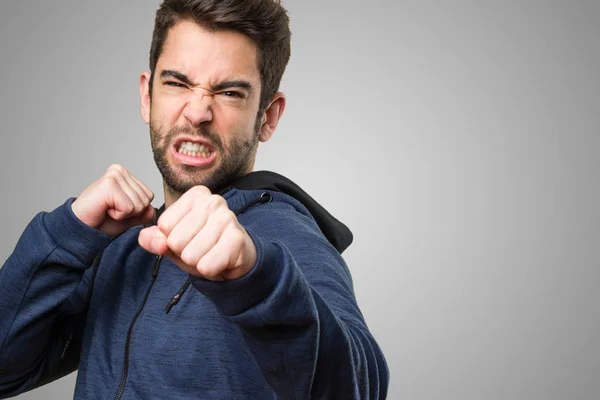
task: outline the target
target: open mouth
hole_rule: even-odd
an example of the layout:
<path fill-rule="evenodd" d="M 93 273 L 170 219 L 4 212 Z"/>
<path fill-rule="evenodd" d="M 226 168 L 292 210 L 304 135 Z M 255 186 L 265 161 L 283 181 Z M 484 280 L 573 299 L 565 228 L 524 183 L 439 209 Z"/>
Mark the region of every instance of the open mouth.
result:
<path fill-rule="evenodd" d="M 207 143 L 183 139 L 176 142 L 173 148 L 173 154 L 176 160 L 183 164 L 193 166 L 205 166 L 211 164 L 216 157 L 216 151 Z"/>
<path fill-rule="evenodd" d="M 185 141 L 180 143 L 178 147 L 176 145 L 177 153 L 193 157 L 202 158 L 207 158 L 212 154 L 212 150 L 203 144 Z"/>

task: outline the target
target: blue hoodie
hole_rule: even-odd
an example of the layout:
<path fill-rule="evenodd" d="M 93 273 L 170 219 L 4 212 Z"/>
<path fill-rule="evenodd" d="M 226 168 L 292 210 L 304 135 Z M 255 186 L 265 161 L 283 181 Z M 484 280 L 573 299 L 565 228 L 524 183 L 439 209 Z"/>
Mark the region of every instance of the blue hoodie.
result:
<path fill-rule="evenodd" d="M 0 398 L 12 397 L 52 381 L 78 369 L 75 399 L 252 399 L 368 399 L 386 399 L 389 373 L 383 354 L 368 329 L 355 298 L 351 275 L 340 253 L 352 242 L 351 232 L 293 183 L 282 176 L 264 171 L 252 173 L 221 193 L 257 246 L 258 261 L 251 272 L 238 280 L 213 282 L 188 275 L 167 259 L 151 254 L 139 246 L 137 239 L 142 226 L 131 228 L 114 239 L 82 223 L 71 211 L 72 198 L 50 213 L 40 212 L 27 226 L 14 251 L 0 270 Z"/>

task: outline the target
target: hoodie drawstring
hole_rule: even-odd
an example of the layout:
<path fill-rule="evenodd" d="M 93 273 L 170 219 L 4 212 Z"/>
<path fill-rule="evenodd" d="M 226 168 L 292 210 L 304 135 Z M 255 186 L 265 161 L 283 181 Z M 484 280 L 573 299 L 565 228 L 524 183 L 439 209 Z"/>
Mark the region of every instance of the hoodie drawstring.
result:
<path fill-rule="evenodd" d="M 234 215 L 238 216 L 253 206 L 257 204 L 268 203 L 273 200 L 271 193 L 265 192 L 258 198 L 250 201 L 240 208 L 234 211 Z M 180 299 L 187 290 L 191 284 L 191 279 L 188 277 L 185 282 L 179 290 L 176 295 L 171 298 L 165 308 L 165 313 L 169 313 L 174 306 L 179 303 Z"/>

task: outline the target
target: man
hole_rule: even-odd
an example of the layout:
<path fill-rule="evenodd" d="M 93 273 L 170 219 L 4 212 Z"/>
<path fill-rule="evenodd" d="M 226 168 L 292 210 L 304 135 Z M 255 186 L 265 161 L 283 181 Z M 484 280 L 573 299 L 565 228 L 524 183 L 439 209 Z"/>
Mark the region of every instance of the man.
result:
<path fill-rule="evenodd" d="M 165 204 L 157 211 L 150 205 L 154 194 L 122 165 L 114 165 L 75 199 L 70 199 L 51 213 L 39 213 L 28 226 L 0 273 L 0 394 L 4 399 L 37 387 L 78 369 L 75 399 L 384 399 L 387 393 L 388 369 L 382 353 L 367 327 L 354 297 L 351 276 L 340 254 L 353 240 L 350 232 L 293 182 L 272 172 L 252 172 L 258 143 L 270 139 L 285 108 L 285 96 L 277 90 L 290 55 L 289 23 L 285 10 L 274 0 L 165 0 L 157 12 L 150 56 L 150 72 L 140 75 L 141 115 L 149 126 L 154 157 L 164 182 Z"/>

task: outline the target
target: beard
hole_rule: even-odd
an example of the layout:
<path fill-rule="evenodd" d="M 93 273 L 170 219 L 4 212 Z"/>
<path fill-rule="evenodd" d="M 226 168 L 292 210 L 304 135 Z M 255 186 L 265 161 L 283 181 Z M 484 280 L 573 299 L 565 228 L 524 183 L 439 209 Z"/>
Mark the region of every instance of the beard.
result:
<path fill-rule="evenodd" d="M 239 139 L 248 135 L 234 135 L 227 146 L 223 142 L 220 136 L 204 126 L 196 130 L 189 126 L 175 127 L 166 132 L 151 122 L 150 127 L 151 143 L 155 162 L 169 190 L 181 195 L 193 187 L 200 185 L 206 186 L 213 194 L 219 192 L 225 188 L 234 180 L 248 173 L 251 168 L 259 141 L 258 136 L 260 127 L 257 118 L 253 133 L 248 140 Z M 170 164 L 167 157 L 176 139 L 182 135 L 204 139 L 209 142 L 218 156 L 218 166 L 212 171 L 197 167 L 185 165 L 175 165 Z"/>

